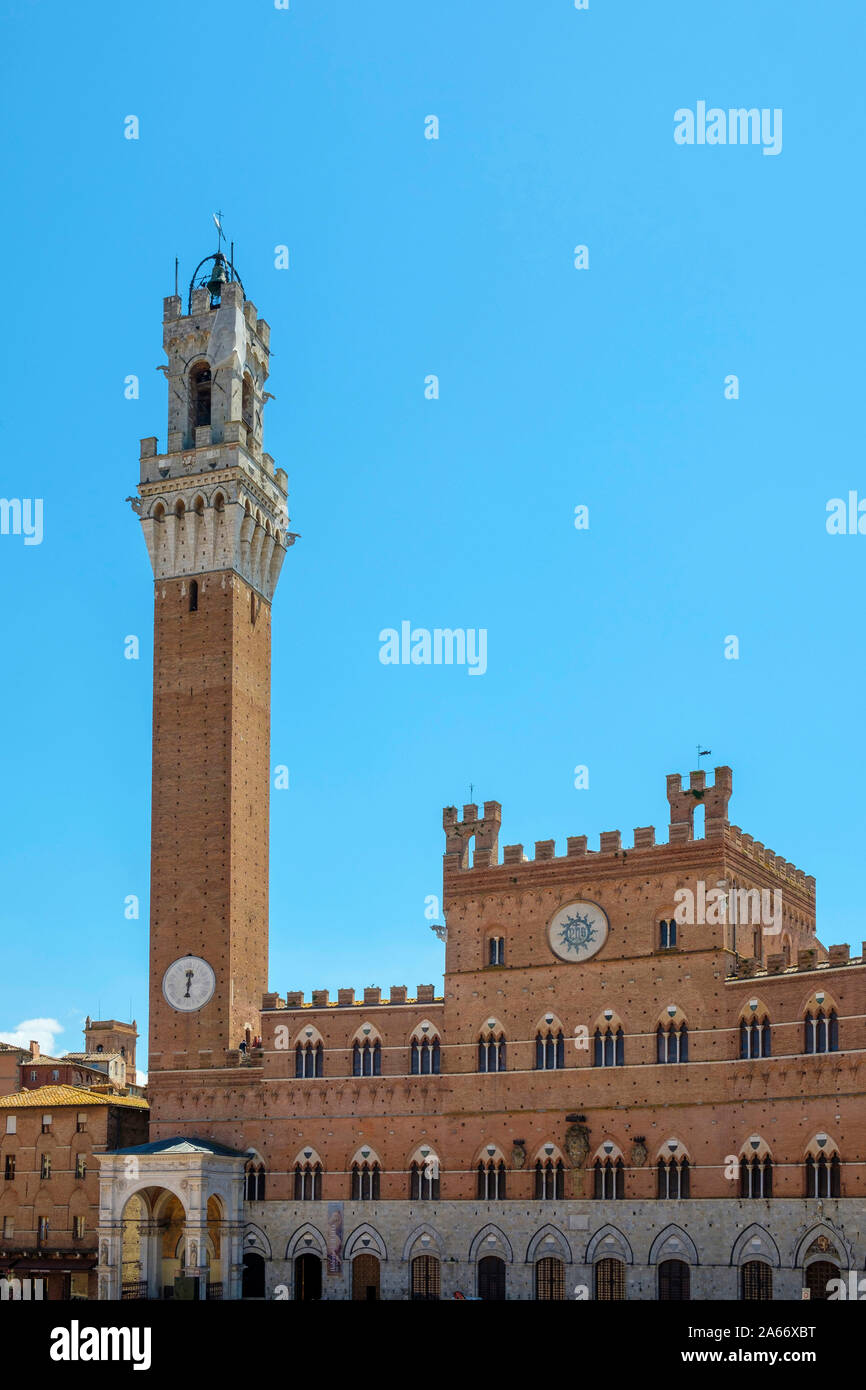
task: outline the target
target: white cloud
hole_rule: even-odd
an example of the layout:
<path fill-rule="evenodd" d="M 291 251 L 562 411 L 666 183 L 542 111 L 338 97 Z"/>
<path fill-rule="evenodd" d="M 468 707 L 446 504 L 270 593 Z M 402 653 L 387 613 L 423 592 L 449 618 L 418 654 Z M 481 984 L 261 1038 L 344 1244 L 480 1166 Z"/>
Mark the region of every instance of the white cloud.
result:
<path fill-rule="evenodd" d="M 0 1041 L 27 1049 L 31 1040 L 38 1041 L 41 1051 L 49 1055 L 57 1056 L 57 1036 L 64 1031 L 63 1025 L 55 1019 L 47 1018 L 35 1018 L 21 1021 L 14 1029 L 8 1030 L 0 1029 Z"/>

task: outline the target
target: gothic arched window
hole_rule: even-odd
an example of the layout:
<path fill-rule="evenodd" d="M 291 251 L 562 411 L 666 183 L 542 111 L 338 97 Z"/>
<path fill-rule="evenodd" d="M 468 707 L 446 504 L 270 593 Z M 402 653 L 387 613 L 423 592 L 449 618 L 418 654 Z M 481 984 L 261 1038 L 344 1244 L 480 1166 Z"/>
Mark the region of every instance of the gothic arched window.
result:
<path fill-rule="evenodd" d="M 499 1072 L 506 1070 L 506 1043 L 503 1033 L 497 1037 L 492 1030 L 483 1034 L 479 1040 L 478 1047 L 478 1071 L 482 1073 Z"/>
<path fill-rule="evenodd" d="M 838 1051 L 839 1046 L 838 1035 L 838 1016 L 835 1009 L 831 1009 L 826 1016 L 822 1007 L 813 1014 L 811 1009 L 806 1012 L 804 1023 L 804 1051 L 808 1054 L 831 1052 Z"/>
<path fill-rule="evenodd" d="M 302 1078 L 323 1077 L 323 1045 L 321 1041 L 315 1043 L 309 1041 L 303 1044 L 299 1042 L 296 1046 L 295 1052 L 296 1060 L 296 1078 Z"/>
<path fill-rule="evenodd" d="M 411 1200 L 440 1200 L 440 1181 L 438 1160 L 432 1155 L 421 1162 L 413 1161 L 410 1166 L 410 1172 L 409 1195 Z"/>
<path fill-rule="evenodd" d="M 412 1075 L 440 1074 L 440 1043 L 437 1037 L 430 1039 L 423 1037 L 421 1039 L 413 1038 L 410 1049 L 410 1071 Z"/>
<path fill-rule="evenodd" d="M 614 1159 L 608 1158 L 602 1160 L 597 1158 L 594 1165 L 594 1190 L 593 1194 L 596 1199 L 605 1200 L 622 1199 L 624 1195 L 624 1166 L 621 1158 Z"/>
<path fill-rule="evenodd" d="M 560 1028 L 555 1034 L 549 1027 L 544 1035 L 540 1030 L 536 1036 L 536 1069 L 544 1070 L 563 1069 L 565 1065 L 564 1056 L 564 1035 Z"/>
<path fill-rule="evenodd" d="M 299 1162 L 295 1164 L 294 1175 L 294 1200 L 321 1200 L 322 1192 L 322 1163 Z"/>
<path fill-rule="evenodd" d="M 768 1198 L 772 1196 L 772 1160 L 769 1155 L 762 1157 L 755 1155 L 750 1159 L 743 1155 L 740 1161 L 740 1198 Z"/>
<path fill-rule="evenodd" d="M 535 1200 L 557 1200 L 564 1197 L 564 1165 L 561 1159 L 556 1160 L 548 1159 L 543 1161 L 539 1159 L 535 1165 Z"/>
<path fill-rule="evenodd" d="M 362 1043 L 357 1040 L 353 1043 L 353 1076 L 381 1076 L 381 1045 L 379 1039 L 372 1042 L 366 1038 Z"/>
<path fill-rule="evenodd" d="M 479 1162 L 477 1170 L 477 1197 L 482 1200 L 497 1200 L 506 1198 L 506 1169 L 504 1160 L 489 1159 Z"/>
<path fill-rule="evenodd" d="M 265 1169 L 263 1164 L 255 1160 L 251 1160 L 245 1167 L 244 1200 L 249 1201 L 265 1200 Z"/>
<path fill-rule="evenodd" d="M 190 431 L 193 435 L 197 427 L 211 425 L 211 396 L 212 380 L 210 367 L 206 362 L 195 365 L 190 373 Z"/>
<path fill-rule="evenodd" d="M 380 1195 L 380 1165 L 376 1159 L 371 1162 L 353 1163 L 352 1168 L 352 1183 L 351 1188 L 353 1200 L 378 1200 Z"/>
<path fill-rule="evenodd" d="M 668 1160 L 660 1158 L 657 1165 L 657 1197 L 662 1200 L 686 1198 L 690 1196 L 690 1167 L 688 1159 L 684 1157 L 679 1160 L 672 1158 Z"/>
<path fill-rule="evenodd" d="M 811 1154 L 807 1156 L 805 1167 L 805 1193 L 806 1197 L 832 1198 L 841 1196 L 841 1165 L 838 1153 L 834 1153 L 829 1159 L 822 1151 L 815 1159 Z"/>
<path fill-rule="evenodd" d="M 662 1063 L 676 1063 L 688 1061 L 688 1035 L 686 1023 L 678 1025 L 671 1023 L 666 1026 L 659 1023 L 657 1030 L 657 1062 Z"/>
<path fill-rule="evenodd" d="M 594 1048 L 593 1065 L 598 1066 L 624 1066 L 624 1034 L 622 1028 L 618 1026 L 615 1031 L 609 1026 L 602 1032 L 600 1028 L 596 1028 L 594 1035 Z"/>
<path fill-rule="evenodd" d="M 740 1059 L 751 1059 L 771 1056 L 771 1026 L 769 1020 L 766 1016 L 759 1020 L 756 1016 L 749 1019 L 741 1018 L 739 1027 L 740 1045 Z"/>

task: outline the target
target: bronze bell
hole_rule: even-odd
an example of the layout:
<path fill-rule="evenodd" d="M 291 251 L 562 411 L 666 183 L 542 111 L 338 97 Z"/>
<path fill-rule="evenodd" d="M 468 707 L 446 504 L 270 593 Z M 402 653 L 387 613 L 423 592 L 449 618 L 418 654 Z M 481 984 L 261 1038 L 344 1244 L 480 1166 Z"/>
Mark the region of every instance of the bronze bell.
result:
<path fill-rule="evenodd" d="M 220 299 L 222 286 L 228 282 L 224 258 L 220 252 L 215 257 L 212 273 L 207 285 L 213 304 Z"/>

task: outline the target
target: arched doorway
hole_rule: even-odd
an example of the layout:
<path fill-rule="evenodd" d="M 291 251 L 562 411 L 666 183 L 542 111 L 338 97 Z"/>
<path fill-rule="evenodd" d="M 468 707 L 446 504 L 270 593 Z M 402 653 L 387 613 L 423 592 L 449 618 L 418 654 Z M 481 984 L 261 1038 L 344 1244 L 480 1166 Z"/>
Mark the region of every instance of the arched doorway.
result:
<path fill-rule="evenodd" d="M 485 1256 L 478 1262 L 478 1297 L 484 1301 L 504 1301 L 506 1296 L 506 1284 L 505 1261 L 497 1256 Z"/>
<path fill-rule="evenodd" d="M 294 1268 L 294 1296 L 296 1301 L 317 1301 L 321 1299 L 322 1291 L 322 1260 L 317 1254 L 307 1252 L 296 1258 Z"/>
<path fill-rule="evenodd" d="M 741 1298 L 746 1301 L 765 1301 L 772 1300 L 772 1267 L 764 1261 L 752 1260 L 743 1264 L 741 1271 Z"/>
<path fill-rule="evenodd" d="M 611 1257 L 605 1257 L 597 1262 L 594 1269 L 595 1283 L 595 1300 L 600 1301 L 624 1301 L 626 1297 L 625 1280 L 625 1265 L 622 1260 Z"/>
<path fill-rule="evenodd" d="M 436 1301 L 440 1300 L 441 1274 L 441 1268 L 439 1259 L 432 1255 L 422 1254 L 413 1258 L 411 1265 L 411 1295 L 412 1301 Z"/>
<path fill-rule="evenodd" d="M 378 1301 L 380 1296 L 380 1260 L 374 1255 L 369 1253 L 362 1253 L 355 1256 L 352 1262 L 352 1301 Z"/>
<path fill-rule="evenodd" d="M 815 1300 L 828 1300 L 827 1284 L 830 1279 L 836 1279 L 840 1277 L 840 1272 L 838 1266 L 828 1260 L 817 1260 L 808 1265 L 806 1271 L 806 1286 L 810 1291 L 810 1299 Z"/>
<path fill-rule="evenodd" d="M 685 1262 L 675 1259 L 662 1261 L 659 1266 L 658 1283 L 658 1296 L 660 1301 L 690 1301 L 690 1268 Z"/>
<path fill-rule="evenodd" d="M 545 1257 L 537 1261 L 535 1268 L 535 1296 L 538 1301 L 559 1301 L 565 1299 L 565 1263 L 560 1257 Z"/>
<path fill-rule="evenodd" d="M 260 1254 L 253 1252 L 248 1252 L 243 1255 L 242 1299 L 265 1299 L 265 1260 Z"/>

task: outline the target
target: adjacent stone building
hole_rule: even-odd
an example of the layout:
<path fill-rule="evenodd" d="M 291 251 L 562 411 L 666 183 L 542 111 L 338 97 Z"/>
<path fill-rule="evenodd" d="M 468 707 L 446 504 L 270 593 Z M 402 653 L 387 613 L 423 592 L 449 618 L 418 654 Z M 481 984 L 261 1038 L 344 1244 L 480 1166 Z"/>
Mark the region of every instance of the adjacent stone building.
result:
<path fill-rule="evenodd" d="M 96 1297 L 97 1229 L 99 1222 L 99 1153 L 144 1141 L 147 1136 L 147 1105 L 143 1098 L 105 1094 L 59 1083 L 0 1097 L 0 1280 L 36 1282 L 35 1296 L 51 1299 Z"/>
<path fill-rule="evenodd" d="M 197 268 L 185 307 L 177 294 L 164 301 L 164 332 L 170 405 L 166 451 L 142 440 L 138 511 L 155 575 L 155 625 L 149 1143 L 119 1147 L 104 1163 L 99 1275 L 100 1296 L 193 1289 L 199 1296 L 321 1298 L 645 1299 L 822 1297 L 835 1274 L 863 1270 L 866 1259 L 866 1110 L 861 1059 L 866 1048 L 866 967 L 845 945 L 825 950 L 815 936 L 815 880 L 729 821 L 732 769 L 668 776 L 669 827 L 662 843 L 652 827 L 606 832 L 592 849 L 584 836 L 500 850 L 500 805 L 444 810 L 447 943 L 443 986 L 327 990 L 274 992 L 267 987 L 270 610 L 284 555 L 290 544 L 286 477 L 261 446 L 270 332 L 220 252 Z"/>

